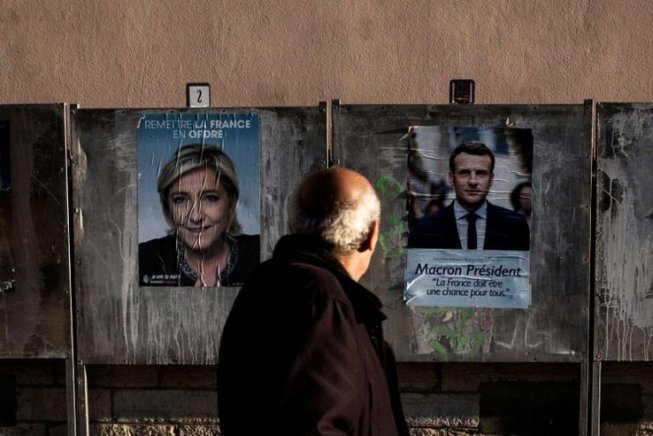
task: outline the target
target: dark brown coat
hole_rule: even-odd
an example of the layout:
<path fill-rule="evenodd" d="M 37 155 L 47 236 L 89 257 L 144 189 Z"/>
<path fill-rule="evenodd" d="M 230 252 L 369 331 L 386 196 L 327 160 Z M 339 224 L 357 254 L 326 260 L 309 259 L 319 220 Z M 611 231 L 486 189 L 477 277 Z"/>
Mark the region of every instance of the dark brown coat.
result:
<path fill-rule="evenodd" d="M 227 320 L 221 342 L 218 375 L 218 394 L 220 422 L 223 436 L 248 435 L 345 435 L 392 436 L 408 434 L 400 404 L 393 358 L 382 339 L 381 322 L 385 317 L 380 310 L 381 304 L 377 297 L 350 278 L 337 261 L 318 242 L 297 236 L 283 237 L 275 250 L 273 259 L 261 265 L 243 287 Z"/>

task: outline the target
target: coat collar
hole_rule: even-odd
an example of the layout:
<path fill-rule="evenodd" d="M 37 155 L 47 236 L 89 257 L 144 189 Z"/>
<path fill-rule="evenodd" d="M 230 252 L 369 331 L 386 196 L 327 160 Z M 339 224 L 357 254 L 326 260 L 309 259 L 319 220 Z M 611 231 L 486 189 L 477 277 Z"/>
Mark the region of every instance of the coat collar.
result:
<path fill-rule="evenodd" d="M 379 298 L 359 283 L 353 280 L 342 265 L 332 253 L 328 244 L 314 237 L 306 235 L 286 235 L 279 240 L 273 252 L 273 258 L 277 260 L 298 261 L 323 268 L 331 272 L 338 280 L 352 304 L 358 320 L 366 324 L 379 323 L 387 318 L 381 311 L 382 304 Z"/>

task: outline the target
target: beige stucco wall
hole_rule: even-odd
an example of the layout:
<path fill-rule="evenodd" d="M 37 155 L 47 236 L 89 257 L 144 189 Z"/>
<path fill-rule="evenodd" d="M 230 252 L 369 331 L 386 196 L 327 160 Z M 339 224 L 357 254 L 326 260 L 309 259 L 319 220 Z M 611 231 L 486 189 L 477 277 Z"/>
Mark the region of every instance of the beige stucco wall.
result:
<path fill-rule="evenodd" d="M 473 78 L 477 85 L 477 103 L 577 103 L 589 97 L 597 101 L 653 101 L 653 30 L 653 0 L 420 0 L 406 1 L 342 0 L 195 1 L 96 0 L 3 0 L 0 4 L 0 103 L 75 102 L 85 107 L 184 107 L 186 82 L 205 81 L 212 83 L 213 106 L 315 105 L 318 101 L 339 98 L 345 103 L 447 103 L 449 79 Z"/>

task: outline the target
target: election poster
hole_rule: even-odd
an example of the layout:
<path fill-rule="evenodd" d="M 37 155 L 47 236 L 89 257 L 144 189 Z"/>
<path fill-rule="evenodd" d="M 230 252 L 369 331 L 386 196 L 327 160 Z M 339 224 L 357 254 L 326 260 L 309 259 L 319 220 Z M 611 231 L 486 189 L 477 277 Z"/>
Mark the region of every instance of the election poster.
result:
<path fill-rule="evenodd" d="M 404 299 L 408 305 L 447 307 L 526 308 L 531 302 L 529 275 L 530 229 L 532 205 L 532 177 L 533 136 L 530 129 L 422 126 L 410 126 L 407 138 L 407 221 L 408 225 L 407 256 Z"/>
<path fill-rule="evenodd" d="M 139 121 L 137 129 L 138 177 L 139 286 L 177 286 L 200 287 L 240 286 L 260 259 L 260 181 L 259 116 L 255 113 L 207 113 L 200 114 L 158 113 L 144 115 Z"/>

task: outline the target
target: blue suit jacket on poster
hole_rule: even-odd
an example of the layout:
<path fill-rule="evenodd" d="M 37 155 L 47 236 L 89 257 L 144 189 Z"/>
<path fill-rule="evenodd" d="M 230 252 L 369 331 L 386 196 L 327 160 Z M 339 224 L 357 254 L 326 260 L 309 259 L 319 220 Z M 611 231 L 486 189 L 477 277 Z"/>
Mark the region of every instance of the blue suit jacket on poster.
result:
<path fill-rule="evenodd" d="M 483 249 L 490 250 L 516 250 L 527 251 L 530 247 L 530 232 L 526 218 L 522 215 L 505 208 L 487 202 L 487 218 L 485 238 Z M 408 239 L 408 248 L 462 249 L 461 243 L 458 234 L 453 205 L 453 203 L 448 206 L 434 213 L 416 220 L 411 227 Z"/>

